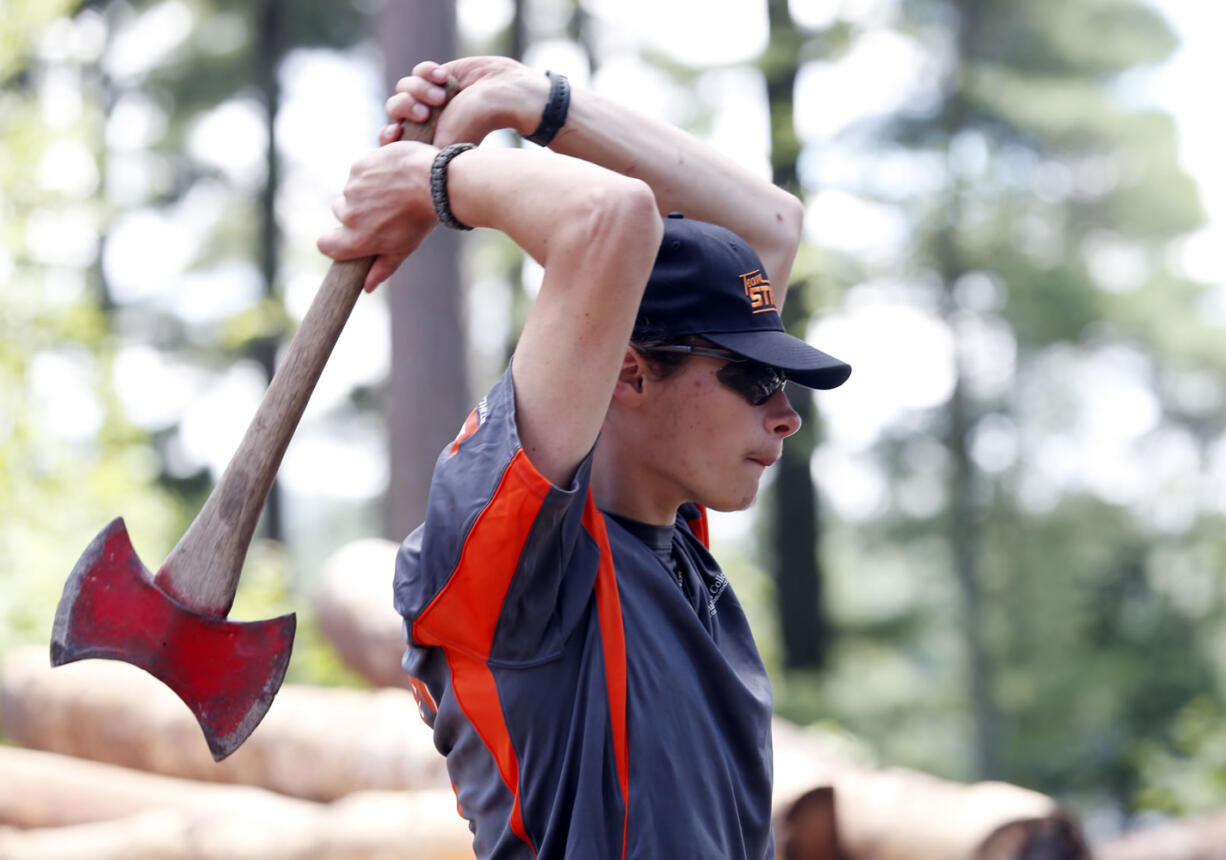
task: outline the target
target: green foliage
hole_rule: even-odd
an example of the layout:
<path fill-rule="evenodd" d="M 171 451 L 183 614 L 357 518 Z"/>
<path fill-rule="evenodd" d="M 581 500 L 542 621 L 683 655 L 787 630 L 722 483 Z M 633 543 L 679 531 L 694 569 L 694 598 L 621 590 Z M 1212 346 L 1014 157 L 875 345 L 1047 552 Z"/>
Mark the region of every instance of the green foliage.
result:
<path fill-rule="evenodd" d="M 147 559 L 161 559 L 184 524 L 184 503 L 156 486 L 159 465 L 145 435 L 123 420 L 110 389 L 110 342 L 100 313 L 85 298 L 63 305 L 52 299 L 36 268 L 19 264 L 0 300 L 0 391 L 12 409 L 0 425 L 0 550 L 6 561 L 0 572 L 0 653 L 19 644 L 49 641 L 51 622 L 62 585 L 87 544 L 114 516 L 125 516 L 139 552 Z M 95 392 L 93 397 L 78 392 L 73 413 L 60 413 L 67 406 L 56 402 L 73 395 L 49 388 L 53 383 L 34 371 L 48 366 L 66 370 Z M 91 438 L 83 438 L 74 421 L 99 422 Z"/>
<path fill-rule="evenodd" d="M 1137 796 L 1137 806 L 1177 816 L 1192 816 L 1217 811 L 1226 792 L 1226 711 L 1219 697 L 1205 695 L 1190 700 L 1177 714 L 1167 738 L 1142 740 L 1135 748 L 1135 760 L 1144 787 Z"/>
<path fill-rule="evenodd" d="M 0 388 L 15 409 L 6 426 L 0 427 L 0 552 L 7 561 L 0 572 L 0 653 L 19 644 L 49 641 L 51 622 L 61 589 L 79 554 L 109 520 L 122 514 L 129 522 L 134 541 L 145 558 L 161 558 L 184 523 L 182 502 L 157 487 L 158 462 L 145 437 L 123 421 L 108 391 L 108 357 L 96 329 L 85 337 L 62 338 L 65 330 L 79 332 L 98 317 L 80 304 L 58 313 L 42 308 L 43 313 L 21 318 L 7 298 L 24 290 L 27 301 L 37 287 L 18 277 L 0 302 L 0 337 L 3 341 Z M 75 369 L 100 393 L 99 399 L 80 402 L 80 419 L 88 422 L 96 409 L 102 421 L 92 440 L 76 439 L 76 428 L 53 425 L 44 415 L 48 399 L 62 394 L 35 389 L 30 370 L 38 362 L 51 362 Z M 139 548 L 153 546 L 148 555 Z"/>
<path fill-rule="evenodd" d="M 137 554 L 155 570 L 198 510 L 206 489 L 196 478 L 170 477 L 161 456 L 173 428 L 159 431 L 159 444 L 128 420 L 115 392 L 113 363 L 118 350 L 140 332 L 141 320 L 157 322 L 146 335 L 157 347 L 192 355 L 204 365 L 227 363 L 248 343 L 280 338 L 290 327 L 283 304 L 272 296 L 201 333 L 161 307 L 111 307 L 100 262 L 58 261 L 32 251 L 30 223 L 42 215 L 81 210 L 104 235 L 112 209 L 103 187 L 84 199 L 47 186 L 44 159 L 52 145 L 70 140 L 84 143 L 101 173 L 108 157 L 103 143 L 104 106 L 118 94 L 93 59 L 38 53 L 39 44 L 60 45 L 74 25 L 68 17 L 79 2 L 6 3 L 0 31 L 0 169 L 0 368 L 0 553 L 0 655 L 24 644 L 47 644 L 59 594 L 81 551 L 113 517 L 124 516 Z M 216 186 L 219 178 L 184 157 L 185 132 L 198 113 L 250 89 L 253 75 L 246 53 L 267 4 L 199 2 L 186 5 L 195 25 L 186 41 L 147 76 L 122 82 L 126 92 L 141 91 L 168 111 L 168 132 L 154 141 L 172 174 L 144 204 L 172 203 L 202 178 Z M 294 606 L 300 618 L 291 679 L 324 683 L 361 683 L 339 664 L 299 594 L 292 593 L 290 570 L 282 554 L 266 541 L 254 546 L 236 608 L 255 617 Z M 312 10 L 281 4 L 292 11 L 287 46 L 346 44 L 356 37 L 363 17 L 349 4 L 311 4 Z M 202 239 L 200 261 L 251 256 L 259 219 L 245 193 L 214 235 Z M 76 118 L 48 118 L 43 82 L 55 72 L 82 81 Z M 83 11 L 105 27 L 107 39 L 141 15 L 165 4 L 98 2 Z M 230 29 L 230 39 L 216 40 L 217 28 Z"/>
<path fill-rule="evenodd" d="M 974 32 L 976 38 L 966 40 L 967 56 L 972 62 L 1007 66 L 1023 74 L 1039 77 L 1054 73 L 1063 77 L 1099 79 L 1119 74 L 1144 64 L 1160 61 L 1172 52 L 1177 43 L 1165 20 L 1153 8 L 1126 0 L 1081 0 L 1071 3 L 1054 0 L 1038 0 L 1021 4 L 1002 0 L 991 2 L 953 4 L 965 20 L 963 32 Z"/>
<path fill-rule="evenodd" d="M 82 0 L 7 0 L 0 7 L 0 82 L 4 82 L 6 90 L 10 78 L 21 73 L 27 66 L 36 43 L 35 39 L 42 34 L 48 24 L 80 5 Z"/>
<path fill-rule="evenodd" d="M 183 522 L 181 502 L 155 486 L 159 466 L 146 438 L 122 418 L 111 389 L 110 368 L 113 345 L 105 318 L 85 289 L 87 275 L 32 261 L 26 241 L 29 214 L 38 207 L 74 204 L 37 183 L 39 159 L 60 132 L 47 126 L 32 91 L 17 86 L 0 94 L 0 196 L 7 210 L 0 238 L 0 268 L 9 267 L 0 296 L 0 393 L 5 407 L 0 416 L 0 557 L 0 654 L 21 644 L 47 643 L 59 594 L 80 553 L 110 519 L 123 514 L 134 524 L 133 539 L 139 546 L 164 551 Z M 10 74 L 32 68 L 33 50 L 50 22 L 77 3 L 11 3 L 3 16 L 0 64 Z"/>
<path fill-rule="evenodd" d="M 1063 505 L 1058 514 L 1022 519 L 1011 513 L 1002 516 L 998 527 L 1008 531 L 991 544 L 995 551 L 987 567 L 993 599 L 995 651 L 1003 656 L 998 690 L 1006 727 L 1005 767 L 1018 781 L 1063 794 L 1087 794 L 1108 789 L 1122 806 L 1131 804 L 1138 777 L 1130 761 L 1138 738 L 1162 737 L 1173 714 L 1214 684 L 1215 668 L 1201 647 L 1198 618 L 1159 586 L 1161 557 L 1139 540 L 1122 512 L 1089 497 Z M 1054 737 L 1060 739 L 1059 756 L 1046 753 Z"/>
<path fill-rule="evenodd" d="M 222 326 L 218 340 L 222 346 L 237 350 L 244 345 L 264 339 L 280 340 L 293 327 L 282 302 L 268 298 L 229 318 Z"/>
<path fill-rule="evenodd" d="M 1102 318 L 1103 297 L 1088 282 L 1088 276 L 1080 261 L 1066 257 L 1050 267 L 1037 268 L 1010 244 L 995 249 L 996 254 L 984 254 L 984 260 L 995 258 L 993 270 L 1011 285 L 1004 310 L 1020 344 L 1026 347 L 1040 347 L 1062 342 L 1074 343 L 1080 340 L 1095 322 Z"/>
<path fill-rule="evenodd" d="M 926 412 L 903 415 L 874 444 L 870 460 L 885 475 L 890 497 L 883 510 L 865 521 L 831 524 L 824 539 L 831 610 L 840 635 L 831 669 L 821 677 L 786 678 L 777 686 L 779 709 L 805 722 L 825 714 L 869 737 L 884 759 L 962 778 L 992 776 L 1125 812 L 1150 808 L 1184 814 L 1205 810 L 1221 793 L 1223 736 L 1213 725 L 1225 710 L 1221 643 L 1226 619 L 1220 574 L 1226 554 L 1220 508 L 1187 500 L 1191 514 L 1177 527 L 1153 523 L 1154 504 L 1095 495 L 1074 480 L 1035 497 L 1034 486 L 1052 481 L 1053 451 L 1064 450 L 1063 472 L 1076 472 L 1095 452 L 1070 448 L 1086 389 L 1063 385 L 1054 368 L 1072 368 L 1080 357 L 1111 348 L 1141 356 L 1135 382 L 1160 404 L 1150 434 L 1134 443 L 1135 457 L 1163 434 L 1188 441 L 1203 465 L 1224 435 L 1226 411 L 1215 383 L 1188 395 L 1184 383 L 1226 374 L 1226 339 L 1202 318 L 1205 287 L 1173 270 L 1167 243 L 1198 228 L 1205 216 L 1193 181 L 1180 167 L 1172 118 L 1120 98 L 1122 76 L 1166 58 L 1176 46 L 1171 30 L 1151 6 L 1134 0 L 1036 1 L 908 0 L 899 26 L 947 70 L 936 103 L 907 107 L 863 135 L 866 146 L 925 155 L 945 169 L 931 197 L 896 202 L 915 228 L 897 262 L 871 264 L 834 254 L 804 254 L 796 272 L 834 284 L 876 279 L 907 285 L 916 304 L 940 314 L 959 350 L 957 398 Z M 996 391 L 975 389 L 975 342 L 964 333 L 983 323 L 1007 334 L 1012 372 Z M 1010 462 L 988 472 L 976 457 L 977 433 L 987 418 L 1015 430 Z M 914 451 L 921 451 L 943 499 L 934 513 L 908 513 L 901 489 L 917 477 Z M 988 307 L 969 299 L 960 286 L 968 274 L 987 279 L 999 293 Z M 1155 475 L 1154 494 L 1174 492 Z M 874 188 L 852 189 L 873 200 Z"/>

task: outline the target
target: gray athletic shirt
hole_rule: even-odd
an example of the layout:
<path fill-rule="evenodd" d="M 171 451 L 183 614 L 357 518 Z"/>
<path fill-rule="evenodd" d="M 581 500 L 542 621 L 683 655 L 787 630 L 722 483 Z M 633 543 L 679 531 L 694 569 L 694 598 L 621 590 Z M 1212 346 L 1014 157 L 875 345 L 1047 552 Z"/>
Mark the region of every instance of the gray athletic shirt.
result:
<path fill-rule="evenodd" d="M 470 416 L 457 440 L 443 451 L 436 465 L 425 523 L 402 544 L 395 572 L 395 606 L 405 619 L 408 648 L 404 660 L 424 718 L 448 764 L 461 815 L 468 819 L 479 858 L 773 858 L 771 824 L 771 687 L 740 604 L 706 546 L 706 513 L 695 505 L 683 505 L 671 535 L 671 553 L 682 588 L 664 560 L 625 527 L 596 509 L 590 491 L 591 455 L 581 464 L 570 488 L 556 488 L 535 470 L 522 450 L 516 429 L 513 390 L 509 370 Z"/>

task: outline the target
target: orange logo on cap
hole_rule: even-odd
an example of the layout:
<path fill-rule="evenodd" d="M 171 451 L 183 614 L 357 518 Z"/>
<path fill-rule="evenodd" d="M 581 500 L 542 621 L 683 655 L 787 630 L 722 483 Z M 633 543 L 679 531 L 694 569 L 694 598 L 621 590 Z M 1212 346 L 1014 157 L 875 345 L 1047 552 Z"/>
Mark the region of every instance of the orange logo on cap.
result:
<path fill-rule="evenodd" d="M 753 314 L 771 311 L 777 312 L 773 297 L 773 293 L 770 282 L 760 269 L 741 275 L 746 296 L 749 300 Z"/>

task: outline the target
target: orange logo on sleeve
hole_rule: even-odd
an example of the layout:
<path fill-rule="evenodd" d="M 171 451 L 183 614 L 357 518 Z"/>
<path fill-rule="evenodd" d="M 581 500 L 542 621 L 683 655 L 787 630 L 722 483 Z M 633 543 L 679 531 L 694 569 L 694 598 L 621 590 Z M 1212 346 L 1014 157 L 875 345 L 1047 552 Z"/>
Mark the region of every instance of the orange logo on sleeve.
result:
<path fill-rule="evenodd" d="M 761 270 L 756 270 L 741 275 L 746 296 L 749 300 L 753 314 L 771 311 L 777 312 L 773 297 L 773 293 L 770 282 Z"/>
<path fill-rule="evenodd" d="M 467 417 L 461 429 L 451 445 L 449 451 L 449 456 L 453 456 L 458 452 L 460 447 L 484 422 L 488 414 L 488 406 L 487 399 L 483 398 Z"/>

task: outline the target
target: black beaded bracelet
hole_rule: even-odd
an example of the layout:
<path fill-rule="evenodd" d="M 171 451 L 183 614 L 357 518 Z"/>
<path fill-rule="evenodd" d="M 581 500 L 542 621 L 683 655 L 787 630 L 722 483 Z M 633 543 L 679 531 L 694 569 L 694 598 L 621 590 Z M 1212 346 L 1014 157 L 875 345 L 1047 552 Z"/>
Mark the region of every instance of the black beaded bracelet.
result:
<path fill-rule="evenodd" d="M 526 139 L 541 146 L 547 146 L 566 122 L 570 98 L 570 87 L 568 79 L 564 75 L 547 71 L 546 74 L 551 82 L 551 91 L 538 128 Z"/>
<path fill-rule="evenodd" d="M 447 172 L 450 161 L 460 154 L 476 147 L 471 143 L 457 143 L 448 146 L 439 151 L 432 162 L 430 177 L 430 188 L 433 205 L 437 216 L 441 224 L 453 229 L 467 231 L 474 229 L 460 222 L 452 213 L 449 200 L 447 182 Z"/>

